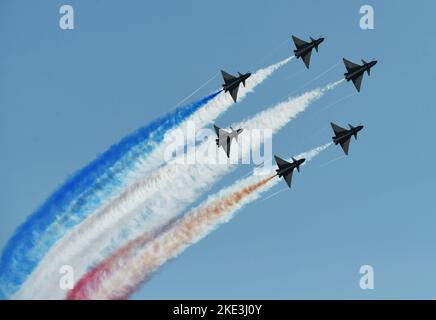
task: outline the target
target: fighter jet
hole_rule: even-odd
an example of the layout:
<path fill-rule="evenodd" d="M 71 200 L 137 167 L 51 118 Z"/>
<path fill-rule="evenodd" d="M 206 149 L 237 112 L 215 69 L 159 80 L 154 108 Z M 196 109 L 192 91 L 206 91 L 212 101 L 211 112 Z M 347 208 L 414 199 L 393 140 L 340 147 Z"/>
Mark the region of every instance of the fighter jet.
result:
<path fill-rule="evenodd" d="M 277 174 L 275 174 L 279 177 L 284 177 L 285 180 L 289 187 L 290 189 L 291 185 L 293 171 L 296 167 L 299 173 L 299 169 L 300 165 L 304 163 L 305 159 L 304 158 L 297 160 L 293 158 L 292 157 L 293 162 L 291 163 L 275 155 L 275 159 L 278 166 L 278 169 L 276 169 Z"/>
<path fill-rule="evenodd" d="M 350 129 L 348 130 L 337 125 L 333 123 L 331 123 L 332 128 L 334 132 L 335 136 L 333 137 L 332 138 L 335 145 L 340 144 L 345 154 L 348 155 L 349 146 L 351 138 L 354 134 L 354 136 L 357 141 L 357 133 L 361 130 L 363 129 L 363 125 L 358 125 L 360 126 L 354 127 L 349 124 Z"/>
<path fill-rule="evenodd" d="M 231 127 L 231 132 L 228 132 L 222 129 L 215 125 L 214 124 L 214 128 L 218 138 L 216 139 L 216 143 L 218 147 L 222 146 L 227 155 L 228 159 L 229 158 L 230 152 L 230 148 L 232 140 L 235 139 L 237 142 L 237 138 L 239 135 L 243 130 L 242 128 L 235 130 Z"/>
<path fill-rule="evenodd" d="M 362 61 L 363 65 L 358 65 L 344 58 L 343 57 L 343 61 L 347 70 L 347 73 L 344 73 L 345 79 L 348 81 L 352 80 L 352 81 L 358 92 L 360 92 L 360 89 L 363 76 L 365 71 L 370 75 L 370 70 L 376 63 L 377 65 L 377 60 L 372 61 L 367 63 L 364 59 L 360 60 Z"/>
<path fill-rule="evenodd" d="M 294 54 L 297 59 L 301 57 L 304 63 L 309 70 L 310 60 L 313 47 L 314 48 L 315 48 L 318 53 L 318 47 L 324 40 L 324 38 L 314 39 L 310 37 L 311 42 L 307 42 L 298 38 L 294 36 L 292 36 L 292 38 L 296 47 L 296 50 L 294 50 Z"/>
<path fill-rule="evenodd" d="M 245 82 L 251 75 L 251 73 L 242 74 L 238 72 L 238 77 L 236 77 L 222 70 L 221 71 L 222 75 L 225 83 L 222 86 L 224 91 L 226 92 L 230 92 L 231 97 L 233 98 L 234 102 L 236 102 L 237 98 L 238 89 L 241 81 L 245 88 Z"/>

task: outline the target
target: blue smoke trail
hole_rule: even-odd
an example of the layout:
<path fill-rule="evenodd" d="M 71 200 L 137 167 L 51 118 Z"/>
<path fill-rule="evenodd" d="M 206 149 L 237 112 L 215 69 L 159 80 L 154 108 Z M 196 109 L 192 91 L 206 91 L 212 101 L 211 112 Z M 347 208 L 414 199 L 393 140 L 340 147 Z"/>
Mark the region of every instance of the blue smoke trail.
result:
<path fill-rule="evenodd" d="M 82 221 L 94 209 L 101 205 L 102 199 L 111 195 L 123 185 L 122 177 L 136 164 L 135 160 L 148 154 L 163 140 L 165 133 L 179 125 L 222 91 L 218 91 L 202 99 L 187 106 L 177 108 L 172 112 L 135 131 L 110 148 L 96 159 L 76 173 L 48 198 L 44 204 L 28 218 L 26 222 L 18 228 L 7 244 L 2 254 L 0 262 L 0 300 L 11 296 L 25 280 L 54 243 L 62 237 L 68 230 Z"/>

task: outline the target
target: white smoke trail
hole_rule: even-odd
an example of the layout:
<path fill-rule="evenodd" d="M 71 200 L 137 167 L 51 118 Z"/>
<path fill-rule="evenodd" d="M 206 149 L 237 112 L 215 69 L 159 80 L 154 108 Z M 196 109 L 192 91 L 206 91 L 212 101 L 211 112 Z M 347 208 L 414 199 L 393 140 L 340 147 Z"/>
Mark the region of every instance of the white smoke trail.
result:
<path fill-rule="evenodd" d="M 163 264 L 179 255 L 190 246 L 196 243 L 222 224 L 229 221 L 237 211 L 247 204 L 257 199 L 260 195 L 268 190 L 281 180 L 277 178 L 262 179 L 257 176 L 253 175 L 241 180 L 211 196 L 201 204 L 170 225 L 166 230 L 160 233 L 155 237 L 150 239 L 150 235 L 146 233 L 124 246 L 96 268 L 97 272 L 85 277 L 84 283 L 80 283 L 82 287 L 73 289 L 75 293 L 73 298 L 100 299 L 125 298 Z M 306 158 L 305 164 L 333 143 L 328 143 L 297 156 L 297 159 Z"/>
<path fill-rule="evenodd" d="M 163 143 L 158 146 L 142 161 L 137 163 L 136 167 L 132 169 L 130 173 L 127 177 L 127 181 L 133 182 L 149 173 L 164 162 L 164 154 L 168 144 L 172 142 L 174 135 L 181 131 L 186 132 L 188 125 L 193 125 L 197 128 L 203 128 L 209 126 L 234 103 L 229 93 L 225 93 L 223 92 L 205 105 L 175 130 L 170 131 L 165 135 Z M 238 92 L 238 102 L 242 101 L 247 95 L 249 93 L 253 92 L 255 88 L 281 67 L 285 65 L 295 57 L 291 56 L 279 62 L 262 69 L 258 70 L 247 79 L 245 87 L 241 85 Z"/>
<path fill-rule="evenodd" d="M 229 164 L 225 165 L 186 165 L 174 163 L 164 166 L 146 178 L 139 181 L 127 188 L 125 192 L 92 215 L 84 222 L 70 232 L 52 248 L 20 291 L 16 298 L 41 298 L 60 299 L 64 297 L 65 292 L 59 289 L 57 272 L 61 266 L 67 264 L 73 266 L 76 277 L 84 274 L 90 262 L 95 263 L 103 259 L 123 243 L 137 236 L 145 230 L 149 231 L 171 220 L 206 190 L 219 178 L 230 171 L 234 166 Z M 309 91 L 295 98 L 291 98 L 254 116 L 255 117 L 232 126 L 243 128 L 247 131 L 260 128 L 269 128 L 275 133 L 306 108 L 311 103 L 319 99 L 326 91 L 330 90 L 343 81 L 341 80 L 326 86 Z M 213 141 L 201 144 L 197 149 L 197 153 L 202 154 L 209 149 L 216 147 Z"/>
<path fill-rule="evenodd" d="M 124 178 L 124 185 L 128 186 L 133 184 L 136 180 L 144 177 L 152 171 L 160 166 L 164 163 L 164 153 L 165 149 L 172 139 L 178 130 L 185 130 L 188 124 L 194 124 L 198 129 L 209 125 L 221 114 L 234 104 L 233 100 L 228 93 L 221 93 L 184 121 L 181 125 L 174 129 L 167 132 L 162 142 L 158 145 L 145 157 L 138 159 L 134 166 Z M 265 68 L 258 70 L 249 77 L 246 81 L 245 86 L 240 86 L 238 96 L 238 103 L 242 100 L 260 84 L 270 76 L 277 70 L 291 61 L 295 57 L 291 56 Z M 19 298 L 27 295 L 23 295 L 28 283 L 34 283 L 35 275 L 37 278 L 40 271 L 37 266 L 22 287 L 24 289 L 16 293 L 15 297 Z M 100 192 L 98 196 L 106 201 L 112 201 L 121 195 L 117 193 L 112 196 L 108 197 L 103 193 Z M 41 268 L 45 268 L 45 264 L 41 264 Z"/>

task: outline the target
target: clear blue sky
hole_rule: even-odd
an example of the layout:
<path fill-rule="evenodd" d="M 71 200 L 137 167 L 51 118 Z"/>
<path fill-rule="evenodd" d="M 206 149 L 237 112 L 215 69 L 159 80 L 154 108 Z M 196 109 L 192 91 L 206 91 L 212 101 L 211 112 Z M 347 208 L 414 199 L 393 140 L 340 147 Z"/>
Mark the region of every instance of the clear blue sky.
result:
<path fill-rule="evenodd" d="M 338 147 L 331 148 L 303 168 L 294 180 L 294 188 L 265 201 L 257 201 L 240 211 L 237 217 L 188 250 L 164 268 L 136 294 L 133 298 L 279 298 L 436 298 L 436 212 L 434 205 L 436 175 L 434 161 L 436 155 L 434 126 L 436 115 L 434 100 L 436 47 L 434 41 L 436 3 L 432 1 L 155 1 L 9 1 L 0 2 L 0 248 L 4 246 L 16 228 L 66 178 L 122 137 L 164 113 L 223 67 L 231 73 L 253 71 L 288 56 L 293 48 L 290 41 L 291 33 L 303 38 L 322 36 L 326 38 L 318 54 L 314 52 L 310 70 L 306 70 L 301 61 L 293 61 L 274 75 L 253 94 L 225 114 L 218 122 L 225 124 L 247 117 L 279 101 L 345 57 L 358 63 L 361 58 L 379 60 L 370 77 L 365 76 L 360 94 L 352 96 L 328 109 L 321 109 L 356 91 L 348 82 L 328 94 L 273 138 L 274 153 L 290 156 L 327 142 L 332 135 L 328 122 L 333 121 L 341 125 L 363 123 L 365 127 L 357 142 L 352 140 L 349 157 L 328 163 L 342 154 Z M 63 31 L 58 27 L 59 9 L 62 4 L 72 4 L 75 10 L 75 30 Z M 359 7 L 369 3 L 375 8 L 375 30 L 362 31 L 359 27 Z M 359 267 L 364 264 L 373 265 L 375 272 L 375 289 L 364 291 L 359 288 Z M 340 79 L 345 69 L 339 63 L 333 70 L 300 91 Z M 212 192 L 230 183 L 250 169 L 244 166 L 214 187 Z M 222 81 L 218 78 L 191 99 L 197 99 L 219 87 Z M 277 186 L 271 193 L 285 187 L 284 183 Z"/>

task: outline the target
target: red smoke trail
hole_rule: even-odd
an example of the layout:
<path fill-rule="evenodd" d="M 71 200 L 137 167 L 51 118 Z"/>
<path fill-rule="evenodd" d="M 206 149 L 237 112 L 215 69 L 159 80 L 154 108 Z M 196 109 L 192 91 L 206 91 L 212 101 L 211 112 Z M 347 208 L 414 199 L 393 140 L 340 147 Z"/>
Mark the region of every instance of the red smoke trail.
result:
<path fill-rule="evenodd" d="M 232 209 L 247 197 L 269 182 L 275 175 L 247 186 L 227 196 L 221 197 L 204 206 L 200 206 L 191 213 L 173 222 L 163 231 L 156 235 L 147 233 L 131 241 L 111 256 L 107 258 L 82 277 L 72 290 L 67 294 L 67 299 L 75 300 L 92 299 L 127 299 L 141 283 L 148 279 L 153 272 L 164 263 L 173 258 L 192 243 L 194 239 L 213 226 L 227 211 Z"/>

